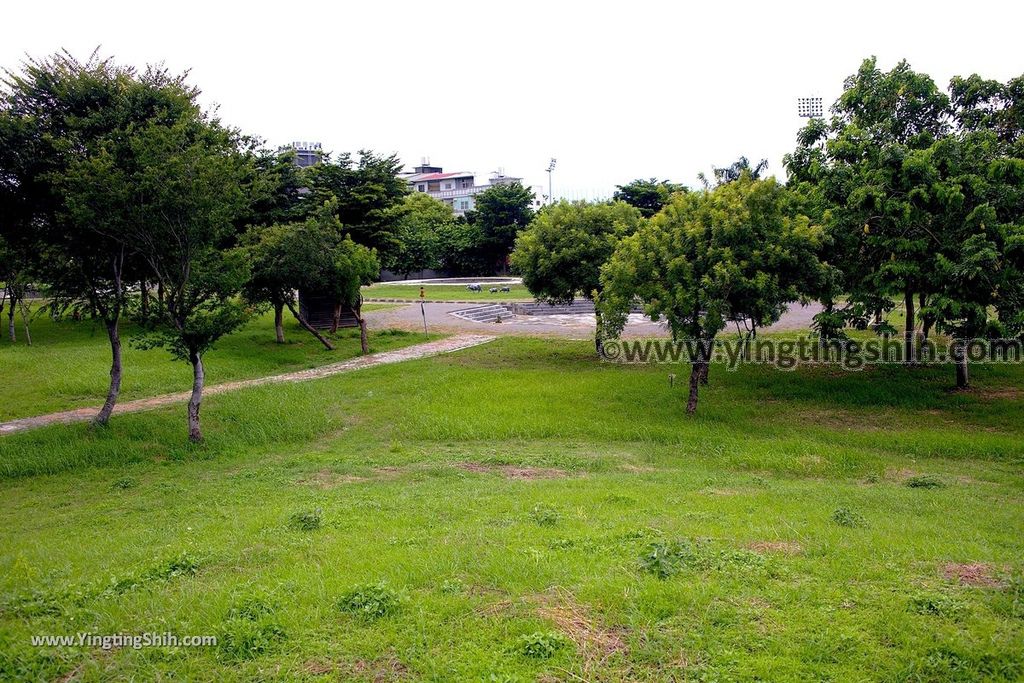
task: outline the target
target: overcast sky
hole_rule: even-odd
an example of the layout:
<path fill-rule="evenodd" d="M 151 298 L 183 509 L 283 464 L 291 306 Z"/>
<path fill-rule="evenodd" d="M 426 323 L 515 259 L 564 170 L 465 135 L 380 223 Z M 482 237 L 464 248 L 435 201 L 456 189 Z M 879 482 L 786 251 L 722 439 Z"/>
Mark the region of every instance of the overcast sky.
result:
<path fill-rule="evenodd" d="M 103 54 L 137 66 L 160 61 L 175 71 L 186 70 L 224 120 L 276 146 L 294 140 L 316 140 L 332 151 L 372 150 L 398 154 L 410 167 L 425 156 L 447 170 L 471 170 L 484 177 L 498 168 L 546 188 L 548 159 L 558 157 L 553 194 L 575 198 L 609 196 L 616 184 L 650 175 L 694 185 L 697 173 L 744 156 L 769 159 L 769 172 L 784 176 L 781 163 L 801 122 L 794 109 L 798 95 L 821 95 L 828 106 L 865 56 L 876 55 L 885 69 L 903 58 L 945 87 L 952 75 L 974 73 L 1002 80 L 1024 73 L 1024 2 L 827 2 L 586 2 L 514 0 L 503 2 L 245 2 L 231 8 L 219 2 L 38 2 L 6 4 L 0 29 L 0 65 L 14 68 L 25 55 L 40 56 L 64 48 L 83 58 L 99 45 Z"/>

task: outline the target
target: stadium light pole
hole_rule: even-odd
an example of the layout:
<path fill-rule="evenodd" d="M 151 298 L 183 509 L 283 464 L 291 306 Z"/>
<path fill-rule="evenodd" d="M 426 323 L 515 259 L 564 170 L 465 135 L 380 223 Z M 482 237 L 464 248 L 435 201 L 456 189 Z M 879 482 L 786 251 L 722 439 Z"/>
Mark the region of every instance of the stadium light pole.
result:
<path fill-rule="evenodd" d="M 551 158 L 547 171 L 549 178 L 549 189 L 548 202 L 549 204 L 553 203 L 552 178 L 552 173 L 556 166 L 557 161 L 555 158 Z"/>
<path fill-rule="evenodd" d="M 802 118 L 821 118 L 823 114 L 822 97 L 799 97 L 797 100 L 797 106 L 798 116 Z"/>

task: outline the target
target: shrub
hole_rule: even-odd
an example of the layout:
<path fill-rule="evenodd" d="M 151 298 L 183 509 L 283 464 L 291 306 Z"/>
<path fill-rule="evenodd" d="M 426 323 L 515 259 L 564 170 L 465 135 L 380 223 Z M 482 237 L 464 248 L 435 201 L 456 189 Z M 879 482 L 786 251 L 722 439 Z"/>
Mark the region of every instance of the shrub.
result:
<path fill-rule="evenodd" d="M 556 509 L 549 505 L 538 503 L 531 509 L 530 516 L 539 526 L 553 526 L 557 524 L 561 516 Z"/>
<path fill-rule="evenodd" d="M 686 565 L 695 559 L 694 549 L 689 542 L 672 541 L 667 543 L 653 543 L 640 559 L 640 566 L 644 571 L 664 580 L 678 573 Z"/>
<path fill-rule="evenodd" d="M 539 659 L 549 659 L 567 644 L 566 638 L 558 632 L 549 631 L 547 632 L 537 632 L 521 636 L 518 641 L 518 650 L 523 656 Z"/>
<path fill-rule="evenodd" d="M 112 488 L 120 490 L 125 490 L 133 488 L 138 485 L 138 481 L 131 477 L 126 476 L 116 480 L 112 484 Z"/>
<path fill-rule="evenodd" d="M 833 522 L 841 526 L 850 528 L 867 527 L 867 521 L 861 514 L 848 508 L 840 507 L 833 511 L 831 518 Z"/>
<path fill-rule="evenodd" d="M 923 593 L 911 597 L 910 608 L 918 614 L 952 617 L 958 616 L 964 609 L 964 605 L 954 597 L 939 593 Z"/>
<path fill-rule="evenodd" d="M 306 511 L 293 513 L 290 518 L 289 525 L 292 528 L 297 530 L 308 531 L 319 529 L 322 522 L 321 509 L 317 508 L 312 511 Z"/>
<path fill-rule="evenodd" d="M 268 616 L 256 620 L 236 615 L 225 620 L 218 631 L 217 645 L 220 656 L 225 659 L 240 660 L 251 659 L 266 653 L 278 642 L 286 638 L 286 633 L 282 626 Z"/>
<path fill-rule="evenodd" d="M 910 477 L 906 480 L 905 485 L 911 488 L 922 488 L 927 489 L 940 488 L 944 488 L 947 484 L 935 475 L 918 475 Z"/>
<path fill-rule="evenodd" d="M 338 608 L 343 612 L 349 613 L 365 619 L 374 620 L 395 613 L 400 607 L 405 598 L 402 593 L 389 587 L 383 582 L 373 584 L 357 585 L 341 596 L 338 603 Z"/>

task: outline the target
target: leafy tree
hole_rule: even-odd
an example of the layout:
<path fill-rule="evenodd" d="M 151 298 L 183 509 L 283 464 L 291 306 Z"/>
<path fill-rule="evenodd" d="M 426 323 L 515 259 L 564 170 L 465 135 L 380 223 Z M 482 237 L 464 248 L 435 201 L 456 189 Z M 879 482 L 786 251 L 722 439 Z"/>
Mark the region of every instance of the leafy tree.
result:
<path fill-rule="evenodd" d="M 480 229 L 480 240 L 477 248 L 479 259 L 489 264 L 490 269 L 507 267 L 507 259 L 514 245 L 517 234 L 529 224 L 533 218 L 534 213 L 531 207 L 534 199 L 534 193 L 517 181 L 508 183 L 498 184 L 476 195 L 474 210 L 467 214 L 467 221 Z"/>
<path fill-rule="evenodd" d="M 481 225 L 469 222 L 463 217 L 458 217 L 452 223 L 442 226 L 438 238 L 438 260 L 442 270 L 458 275 L 479 275 L 493 272 L 494 265 L 485 248 L 485 235 Z"/>
<path fill-rule="evenodd" d="M 817 270 L 816 254 L 822 234 L 805 215 L 795 215 L 792 194 L 773 180 L 756 180 L 747 172 L 737 180 L 706 191 L 675 195 L 665 209 L 620 242 L 609 262 L 602 269 L 603 290 L 598 300 L 607 334 L 615 337 L 623 330 L 629 312 L 638 301 L 652 321 L 665 317 L 674 341 L 688 344 L 692 362 L 687 413 L 696 412 L 700 382 L 705 381 L 715 338 L 729 320 L 750 319 L 765 325 L 778 316 L 787 302 L 797 301 L 809 271 Z"/>
<path fill-rule="evenodd" d="M 248 198 L 242 183 L 253 174 L 250 157 L 241 153 L 239 136 L 194 108 L 169 125 L 150 125 L 137 131 L 130 140 L 136 170 L 126 182 L 138 195 L 141 220 L 133 223 L 128 233 L 130 241 L 165 291 L 166 307 L 152 318 L 154 328 L 146 343 L 167 348 L 176 359 L 189 361 L 193 369 L 193 389 L 188 405 L 189 439 L 201 441 L 200 408 L 205 378 L 202 356 L 222 337 L 246 322 L 248 312 L 236 297 L 249 276 L 247 264 L 240 251 L 224 248 L 235 235 L 234 222 L 247 207 Z"/>
<path fill-rule="evenodd" d="M 648 218 L 660 211 L 668 202 L 673 193 L 686 191 L 685 186 L 667 181 L 654 178 L 649 179 L 637 179 L 625 185 L 619 185 L 613 195 L 614 200 L 624 202 L 639 209 L 643 217 Z"/>
<path fill-rule="evenodd" d="M 949 133 L 949 100 L 926 74 L 914 72 L 905 61 L 884 73 L 873 58 L 865 60 L 856 74 L 846 79 L 844 92 L 833 107 L 831 120 L 812 119 L 800 133 L 798 149 L 785 160 L 793 181 L 805 189 L 813 187 L 826 221 L 833 266 L 842 271 L 830 280 L 835 288 L 849 293 L 849 305 L 840 317 L 832 309 L 836 291 L 823 293 L 826 300 L 826 328 L 835 328 L 842 316 L 861 326 L 871 312 L 880 323 L 882 309 L 891 307 L 891 296 L 902 296 L 906 312 L 905 331 L 905 358 L 915 357 L 916 306 L 925 306 L 939 284 L 933 256 L 941 241 L 934 231 L 937 207 L 931 187 L 939 177 L 928 148 Z M 876 325 L 878 332 L 889 332 L 888 325 Z"/>
<path fill-rule="evenodd" d="M 366 353 L 365 325 L 361 313 L 360 288 L 373 282 L 380 270 L 374 251 L 355 243 L 343 234 L 342 227 L 335 214 L 337 203 L 333 201 L 327 203 L 312 217 L 303 222 L 249 229 L 241 249 L 251 266 L 251 277 L 243 288 L 245 298 L 252 303 L 270 303 L 275 311 L 275 326 L 278 343 L 285 341 L 281 315 L 286 306 L 302 327 L 317 338 L 329 351 L 334 349 L 333 344 L 309 323 L 297 308 L 294 293 L 298 290 L 328 295 L 338 302 L 337 319 L 341 306 L 349 306 L 355 311 L 360 324 L 364 349 Z"/>
<path fill-rule="evenodd" d="M 15 208 L 13 221 L 21 232 L 16 241 L 23 255 L 33 249 L 38 256 L 33 273 L 48 289 L 51 313 L 88 313 L 105 324 L 111 348 L 110 380 L 106 400 L 94 422 L 107 423 L 117 399 L 122 378 L 120 319 L 125 308 L 129 283 L 141 281 L 142 268 L 124 234 L 137 218 L 135 189 L 125 181 L 134 163 L 126 142 L 139 127 L 160 124 L 195 108 L 196 91 L 185 84 L 184 78 L 153 67 L 140 73 L 94 55 L 84 64 L 64 52 L 41 60 L 28 60 L 19 73 L 6 73 L 0 118 L 0 146 L 5 150 L 2 163 L 8 188 L 16 188 L 22 199 Z"/>
<path fill-rule="evenodd" d="M 399 248 L 398 229 L 398 215 L 395 210 L 401 203 L 408 192 L 407 183 L 400 175 L 403 167 L 396 155 L 382 156 L 363 149 L 356 158 L 346 152 L 334 158 L 327 157 L 320 163 L 303 170 L 303 178 L 310 192 L 305 201 L 305 216 L 313 215 L 326 201 L 337 200 L 337 216 L 355 242 L 374 249 L 386 263 Z"/>
<path fill-rule="evenodd" d="M 767 168 L 769 162 L 765 159 L 760 160 L 756 165 L 751 166 L 748 158 L 742 155 L 739 159 L 728 166 L 713 168 L 713 177 L 716 184 L 722 184 L 734 181 L 739 179 L 745 174 L 749 174 L 755 179 L 759 179 Z M 703 172 L 698 174 L 698 178 L 706 189 L 710 187 L 711 183 Z"/>
<path fill-rule="evenodd" d="M 440 259 L 441 235 L 450 229 L 455 220 L 451 207 L 443 202 L 435 199 L 424 193 L 410 193 L 401 205 L 396 234 L 398 247 L 386 264 L 389 269 L 407 278 L 410 273 L 438 267 Z"/>
<path fill-rule="evenodd" d="M 578 295 L 593 301 L 601 291 L 600 269 L 608 261 L 622 237 L 633 234 L 642 220 L 641 211 L 625 202 L 595 203 L 563 201 L 545 208 L 518 237 L 511 261 L 514 270 L 523 276 L 524 284 L 535 297 L 556 304 L 571 303 Z M 595 343 L 598 353 L 602 350 L 602 327 L 599 310 Z"/>

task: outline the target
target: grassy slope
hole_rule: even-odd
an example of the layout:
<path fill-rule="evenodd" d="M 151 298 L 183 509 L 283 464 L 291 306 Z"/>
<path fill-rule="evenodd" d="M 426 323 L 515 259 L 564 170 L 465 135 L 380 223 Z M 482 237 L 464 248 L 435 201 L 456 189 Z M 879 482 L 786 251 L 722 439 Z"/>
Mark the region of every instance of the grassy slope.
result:
<path fill-rule="evenodd" d="M 961 587 L 939 574 L 945 562 L 985 562 L 999 575 L 1021 576 L 1024 552 L 1024 443 L 1019 368 L 976 368 L 975 379 L 994 393 L 947 393 L 952 370 L 886 368 L 854 373 L 823 369 L 714 371 L 697 418 L 683 418 L 684 389 L 667 387 L 666 368 L 611 367 L 591 360 L 587 343 L 503 339 L 466 352 L 284 387 L 262 387 L 210 398 L 204 414 L 208 443 L 188 448 L 179 409 L 120 417 L 108 431 L 62 426 L 0 439 L 0 529 L 0 679 L 78 672 L 84 679 L 187 677 L 209 680 L 310 679 L 327 670 L 344 679 L 529 680 L 542 675 L 593 680 L 980 680 L 1024 677 L 1023 589 Z M 218 633 L 221 647 L 168 650 L 33 649 L 28 634 L 80 631 Z M 637 560 L 654 542 L 705 538 L 701 556 L 715 560 L 662 580 L 641 571 Z M 382 580 L 406 594 L 398 613 L 373 621 L 339 612 L 338 598 L 353 586 Z M 588 647 L 563 647 L 548 661 L 523 656 L 519 637 L 557 629 L 584 639 Z M 571 477 L 526 481 L 458 468 L 462 462 L 560 468 Z M 323 528 L 303 532 L 289 526 L 291 514 L 321 509 Z M 938 475 L 945 488 L 908 488 L 904 470 Z M 847 529 L 830 520 L 840 506 L 864 515 L 866 527 Z M 786 542 L 799 552 L 752 554 L 745 547 L 759 541 Z M 602 659 L 599 645 L 617 638 L 629 648 Z"/>
<path fill-rule="evenodd" d="M 13 344 L 7 339 L 5 326 L 0 343 L 0 394 L 5 398 L 0 404 L 0 421 L 56 411 L 102 404 L 108 384 L 110 360 L 109 345 L 103 325 L 87 322 L 55 322 L 44 315 L 32 321 L 32 347 L 26 346 L 20 326 L 17 343 Z M 337 334 L 338 348 L 331 353 L 286 314 L 285 330 L 288 344 L 275 344 L 272 317 L 269 313 L 252 321 L 239 331 L 221 340 L 213 350 L 204 356 L 207 382 L 211 384 L 302 369 L 339 361 L 359 354 L 358 330 L 345 328 Z M 191 386 L 191 368 L 187 363 L 175 361 L 163 349 L 139 350 L 130 343 L 137 330 L 126 325 L 122 332 L 124 372 L 121 400 L 130 400 L 164 393 L 188 390 Z M 405 333 L 371 333 L 371 351 L 380 351 L 420 342 L 423 338 Z M 366 311 L 376 310 L 370 304 Z"/>
<path fill-rule="evenodd" d="M 439 301 L 531 301 L 534 299 L 523 285 L 512 285 L 510 293 L 501 292 L 491 293 L 487 290 L 492 286 L 501 286 L 482 283 L 482 292 L 475 292 L 467 290 L 465 285 L 430 285 L 425 287 L 425 299 Z M 363 288 L 363 296 L 371 298 L 419 299 L 419 285 L 389 284 L 377 284 L 372 286 Z"/>

